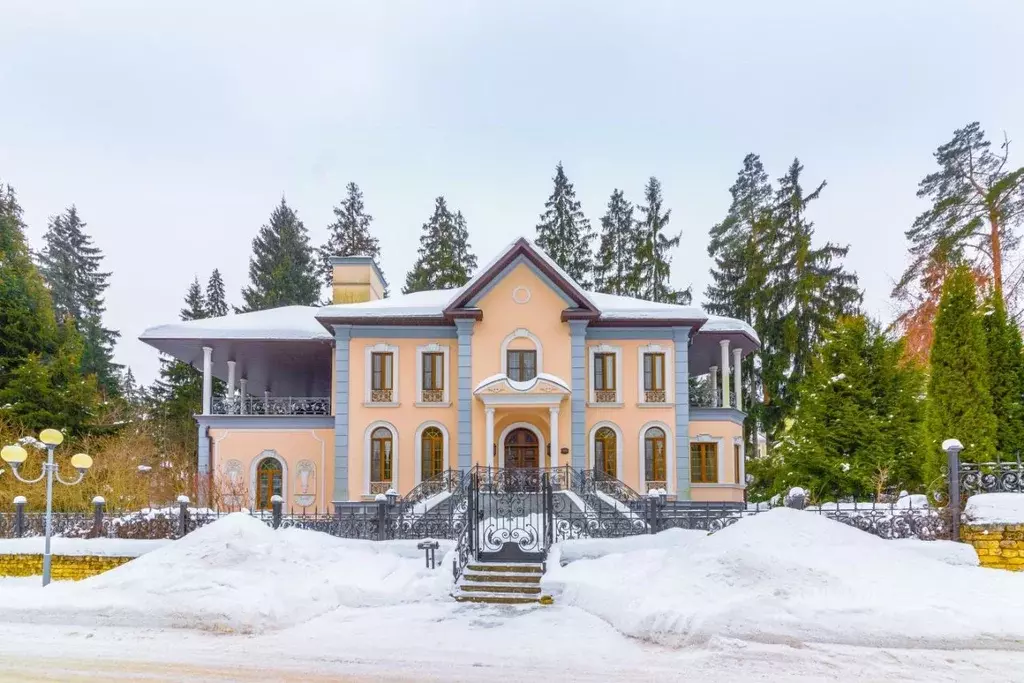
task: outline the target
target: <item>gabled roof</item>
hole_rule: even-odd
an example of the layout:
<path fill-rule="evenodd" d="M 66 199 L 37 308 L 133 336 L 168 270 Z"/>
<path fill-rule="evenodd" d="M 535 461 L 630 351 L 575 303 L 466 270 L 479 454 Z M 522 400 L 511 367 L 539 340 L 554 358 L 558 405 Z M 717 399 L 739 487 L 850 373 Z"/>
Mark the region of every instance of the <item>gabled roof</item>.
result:
<path fill-rule="evenodd" d="M 574 304 L 575 309 L 596 319 L 600 312 L 586 292 L 560 267 L 546 253 L 525 237 L 520 237 L 503 250 L 489 263 L 475 274 L 451 299 L 445 307 L 444 314 L 451 316 L 459 310 L 470 307 L 475 297 L 484 291 L 495 277 L 499 277 L 506 268 L 521 258 L 531 263 L 558 289 Z"/>

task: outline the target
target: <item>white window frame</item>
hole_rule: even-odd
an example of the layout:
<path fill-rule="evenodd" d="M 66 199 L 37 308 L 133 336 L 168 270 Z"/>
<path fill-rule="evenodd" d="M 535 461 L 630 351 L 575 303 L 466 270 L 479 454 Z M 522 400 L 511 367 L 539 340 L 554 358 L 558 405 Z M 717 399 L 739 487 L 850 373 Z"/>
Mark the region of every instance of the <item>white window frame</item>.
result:
<path fill-rule="evenodd" d="M 446 426 L 440 422 L 431 420 L 421 423 L 415 433 L 415 476 L 414 487 L 422 483 L 422 434 L 425 429 L 432 427 L 436 427 L 441 431 L 443 439 L 443 454 L 445 466 L 444 470 L 449 469 L 450 463 L 449 457 L 450 453 L 450 442 L 449 433 Z"/>
<path fill-rule="evenodd" d="M 507 355 L 508 347 L 514 339 L 524 338 L 530 339 L 533 343 L 536 354 L 536 365 L 537 377 L 543 373 L 543 349 L 540 339 L 525 328 L 518 328 L 503 339 L 500 349 L 501 372 L 508 378 Z"/>
<path fill-rule="evenodd" d="M 623 382 L 622 347 L 605 344 L 599 344 L 588 347 L 588 406 L 599 408 L 610 408 L 623 407 Z M 615 354 L 615 365 L 616 399 L 614 403 L 596 403 L 595 371 L 595 355 L 607 353 Z"/>
<path fill-rule="evenodd" d="M 616 436 L 616 478 L 623 482 L 624 452 L 623 433 L 619 426 L 613 422 L 605 420 L 597 422 L 591 427 L 588 437 L 588 457 L 589 469 L 596 470 L 596 444 L 595 440 L 597 432 L 602 428 L 607 427 L 613 430 Z"/>
<path fill-rule="evenodd" d="M 435 407 L 442 408 L 451 406 L 450 397 L 451 374 L 450 357 L 450 346 L 433 343 L 417 347 L 416 358 L 416 397 L 415 406 L 420 407 Z M 443 353 L 443 368 L 444 378 L 443 399 L 442 403 L 422 402 L 423 388 L 423 356 L 427 353 Z"/>
<path fill-rule="evenodd" d="M 370 495 L 371 471 L 371 435 L 377 429 L 383 427 L 389 430 L 392 436 L 392 476 L 391 487 L 399 492 L 399 451 L 398 430 L 392 423 L 385 421 L 374 421 L 368 425 L 364 433 L 363 491 L 361 495 L 365 497 Z"/>
<path fill-rule="evenodd" d="M 288 465 L 286 460 L 274 449 L 264 449 L 257 457 L 253 459 L 250 465 L 250 495 L 248 496 L 250 509 L 255 510 L 256 503 L 258 467 L 261 462 L 266 459 L 272 459 L 277 460 L 281 467 L 282 475 L 281 495 L 284 507 L 288 505 Z"/>
<path fill-rule="evenodd" d="M 364 352 L 364 407 L 381 408 L 398 407 L 400 403 L 400 395 L 399 348 L 383 341 L 376 344 L 366 346 Z M 393 402 L 372 402 L 372 353 L 391 353 L 393 365 L 392 370 L 392 380 Z"/>
<path fill-rule="evenodd" d="M 672 348 L 655 343 L 651 343 L 638 348 L 637 361 L 637 387 L 638 391 L 637 398 L 637 405 L 641 407 L 664 407 L 674 405 L 675 396 L 674 391 L 675 387 Z M 663 354 L 665 365 L 665 387 L 666 399 L 665 403 L 654 403 L 644 401 L 645 394 L 644 383 L 644 356 L 648 353 Z"/>
<path fill-rule="evenodd" d="M 638 435 L 638 457 L 639 483 L 638 490 L 646 488 L 646 465 L 645 440 L 646 432 L 652 427 L 657 427 L 663 430 L 666 436 L 666 463 L 667 491 L 669 495 L 674 495 L 676 491 L 677 471 L 677 465 L 675 457 L 675 442 L 674 431 L 666 422 L 656 420 L 648 422 L 641 426 Z M 641 494 L 646 494 L 647 490 L 642 490 Z"/>
<path fill-rule="evenodd" d="M 726 443 L 726 438 L 704 434 L 700 434 L 690 437 L 690 444 L 697 443 L 717 443 L 717 456 L 716 461 L 717 479 L 717 483 L 690 482 L 691 487 L 703 488 L 729 486 L 736 486 L 725 480 L 724 471 L 724 460 L 723 455 L 726 451 L 725 447 Z M 730 458 L 734 457 L 733 456 L 731 449 L 726 456 Z M 691 471 L 692 473 L 692 463 L 690 463 Z"/>

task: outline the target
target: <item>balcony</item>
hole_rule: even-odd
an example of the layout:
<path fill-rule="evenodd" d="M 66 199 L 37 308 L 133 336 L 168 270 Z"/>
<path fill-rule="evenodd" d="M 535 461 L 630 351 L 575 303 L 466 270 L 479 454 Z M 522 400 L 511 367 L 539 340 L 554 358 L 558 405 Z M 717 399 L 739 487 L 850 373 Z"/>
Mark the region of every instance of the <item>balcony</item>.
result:
<path fill-rule="evenodd" d="M 285 416 L 329 416 L 331 412 L 331 402 L 329 397 L 239 397 L 229 398 L 225 396 L 217 396 L 212 399 L 211 413 L 215 415 Z"/>

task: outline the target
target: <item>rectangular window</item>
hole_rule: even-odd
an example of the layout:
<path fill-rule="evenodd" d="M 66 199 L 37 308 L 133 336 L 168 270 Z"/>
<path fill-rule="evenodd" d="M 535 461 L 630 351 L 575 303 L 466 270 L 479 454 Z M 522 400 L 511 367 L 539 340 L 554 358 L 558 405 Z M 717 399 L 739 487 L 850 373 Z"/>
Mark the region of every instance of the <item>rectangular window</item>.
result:
<path fill-rule="evenodd" d="M 444 388 L 444 354 L 438 352 L 422 353 L 422 366 L 423 370 L 422 383 L 422 387 L 424 391 L 442 391 Z"/>
<path fill-rule="evenodd" d="M 371 356 L 371 402 L 393 403 L 393 354 L 389 352 L 373 352 Z"/>
<path fill-rule="evenodd" d="M 717 442 L 695 442 L 690 445 L 691 467 L 691 483 L 718 483 L 717 468 Z"/>
<path fill-rule="evenodd" d="M 665 391 L 665 355 L 662 353 L 645 353 L 643 358 L 644 368 L 644 387 L 645 391 Z"/>
<path fill-rule="evenodd" d="M 615 353 L 599 353 L 594 355 L 594 385 L 596 391 L 609 391 L 614 392 L 616 389 L 616 369 L 615 365 L 616 357 Z"/>
<path fill-rule="evenodd" d="M 536 366 L 536 350 L 507 350 L 507 374 L 510 380 L 517 381 L 528 381 L 534 379 L 537 373 Z"/>
<path fill-rule="evenodd" d="M 734 444 L 734 459 L 735 483 L 742 484 L 741 477 L 741 471 L 742 449 L 741 445 L 737 444 Z"/>

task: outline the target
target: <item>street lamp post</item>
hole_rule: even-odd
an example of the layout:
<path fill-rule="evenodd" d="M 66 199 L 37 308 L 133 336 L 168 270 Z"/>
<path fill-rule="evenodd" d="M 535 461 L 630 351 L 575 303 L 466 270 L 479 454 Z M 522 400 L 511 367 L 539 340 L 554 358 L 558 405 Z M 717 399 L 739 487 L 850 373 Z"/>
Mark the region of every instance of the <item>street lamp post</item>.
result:
<path fill-rule="evenodd" d="M 39 440 L 47 447 L 47 460 L 40 475 L 32 480 L 21 476 L 19 469 L 27 458 L 27 451 L 20 445 L 9 445 L 0 450 L 0 458 L 9 464 L 15 477 L 21 482 L 33 484 L 46 478 L 46 499 L 45 536 L 43 562 L 43 586 L 49 585 L 51 576 L 52 497 L 54 477 L 59 483 L 69 486 L 75 485 L 82 481 L 87 471 L 92 465 L 92 457 L 81 452 L 72 456 L 69 463 L 78 471 L 77 479 L 69 481 L 62 479 L 54 460 L 54 449 L 63 442 L 63 434 L 57 429 L 45 429 L 40 434 Z"/>

